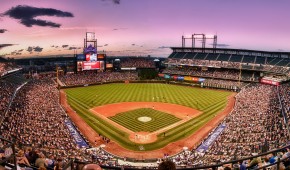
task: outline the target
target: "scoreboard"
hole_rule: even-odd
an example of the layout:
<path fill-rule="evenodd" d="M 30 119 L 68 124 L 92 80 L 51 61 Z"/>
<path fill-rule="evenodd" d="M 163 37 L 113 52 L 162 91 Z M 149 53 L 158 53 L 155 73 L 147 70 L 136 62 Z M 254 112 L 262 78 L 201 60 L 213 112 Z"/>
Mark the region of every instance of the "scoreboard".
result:
<path fill-rule="evenodd" d="M 105 65 L 106 55 L 104 54 L 100 54 L 89 53 L 85 54 L 81 54 L 76 56 L 77 60 L 77 71 L 92 70 L 103 70 L 105 69 Z"/>

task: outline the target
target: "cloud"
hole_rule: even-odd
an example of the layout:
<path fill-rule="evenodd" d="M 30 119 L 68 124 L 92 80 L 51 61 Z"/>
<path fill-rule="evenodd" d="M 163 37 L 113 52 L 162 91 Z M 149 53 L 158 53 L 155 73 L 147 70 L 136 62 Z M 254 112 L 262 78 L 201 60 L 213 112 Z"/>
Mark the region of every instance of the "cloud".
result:
<path fill-rule="evenodd" d="M 35 17 L 44 16 L 48 16 L 67 17 L 74 17 L 72 13 L 59 10 L 51 8 L 40 8 L 23 5 L 19 5 L 15 7 L 13 7 L 4 13 L 3 15 L 6 15 L 12 18 L 20 20 L 20 23 L 26 26 L 27 27 L 31 27 L 34 25 L 40 26 L 59 27 L 61 26 L 61 24 L 55 23 L 50 21 L 38 19 L 35 19 Z"/>
<path fill-rule="evenodd" d="M 58 48 L 60 46 L 54 45 L 49 46 L 53 48 Z"/>
<path fill-rule="evenodd" d="M 12 46 L 16 44 L 0 44 L 0 49 L 3 49 L 1 48 Z"/>
<path fill-rule="evenodd" d="M 137 45 L 133 43 L 134 44 L 130 44 L 133 46 Z"/>
<path fill-rule="evenodd" d="M 36 52 L 42 52 L 43 48 L 42 48 L 38 46 L 36 47 L 35 47 L 32 49 Z"/>
<path fill-rule="evenodd" d="M 30 54 L 33 50 L 33 47 L 29 46 L 26 51 L 30 52 Z"/>
<path fill-rule="evenodd" d="M 120 4 L 120 1 L 122 0 L 112 0 L 114 4 Z"/>
<path fill-rule="evenodd" d="M 160 49 L 171 48 L 167 46 L 159 46 L 161 47 L 157 47 Z"/>
<path fill-rule="evenodd" d="M 17 51 L 20 52 L 21 52 L 25 49 L 21 49 L 19 50 Z"/>
<path fill-rule="evenodd" d="M 124 30 L 129 29 L 127 28 L 114 28 L 113 31 Z"/>
<path fill-rule="evenodd" d="M 15 52 L 11 52 L 10 55 L 22 55 L 22 53 L 17 52 L 13 51 Z"/>
<path fill-rule="evenodd" d="M 108 44 L 103 45 L 106 46 L 108 46 Z"/>
<path fill-rule="evenodd" d="M 66 50 L 72 50 L 81 49 L 81 47 L 70 47 Z"/>
<path fill-rule="evenodd" d="M 122 0 L 102 0 L 105 1 L 110 1 L 114 3 L 115 4 L 119 5 L 121 1 Z"/>
<path fill-rule="evenodd" d="M 29 46 L 26 51 L 30 52 L 28 53 L 37 52 L 42 52 L 43 48 L 39 47 L 40 46 L 33 47 Z"/>
<path fill-rule="evenodd" d="M 62 48 L 66 48 L 70 45 L 62 45 Z"/>
<path fill-rule="evenodd" d="M 5 33 L 7 30 L 8 29 L 0 29 L 0 33 Z"/>
<path fill-rule="evenodd" d="M 68 50 L 72 50 L 77 49 L 76 47 L 69 47 Z"/>

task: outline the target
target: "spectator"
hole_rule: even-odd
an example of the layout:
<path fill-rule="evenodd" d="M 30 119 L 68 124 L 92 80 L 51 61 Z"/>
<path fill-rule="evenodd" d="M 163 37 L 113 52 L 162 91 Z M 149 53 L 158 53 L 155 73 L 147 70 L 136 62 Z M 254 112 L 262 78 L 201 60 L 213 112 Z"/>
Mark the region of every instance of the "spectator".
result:
<path fill-rule="evenodd" d="M 102 170 L 102 169 L 99 165 L 95 164 L 89 164 L 85 165 L 82 169 L 83 170 Z"/>
<path fill-rule="evenodd" d="M 21 165 L 26 166 L 31 166 L 27 158 L 25 157 L 24 152 L 23 150 L 19 150 L 17 154 L 17 158 L 16 156 L 17 160 L 17 164 L 21 166 Z"/>
<path fill-rule="evenodd" d="M 176 168 L 175 164 L 171 161 L 170 160 L 166 160 L 162 162 L 161 162 L 158 167 L 158 170 L 176 170 Z"/>

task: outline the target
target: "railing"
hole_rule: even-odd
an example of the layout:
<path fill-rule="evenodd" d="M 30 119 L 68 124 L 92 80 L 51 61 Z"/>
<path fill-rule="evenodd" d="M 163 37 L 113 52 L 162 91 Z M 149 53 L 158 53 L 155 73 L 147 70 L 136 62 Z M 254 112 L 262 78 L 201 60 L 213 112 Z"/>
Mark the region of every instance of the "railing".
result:
<path fill-rule="evenodd" d="M 5 111 L 4 110 L 4 114 L 0 119 L 0 126 L 7 115 L 13 101 L 17 93 L 23 86 L 27 84 L 27 82 L 25 82 L 22 84 L 18 87 L 17 87 L 13 93 L 13 95 L 9 98 L 9 102 L 7 107 Z"/>
<path fill-rule="evenodd" d="M 4 139 L 1 135 L 0 138 L 0 150 L 2 150 L 5 152 L 1 154 L 0 165 L 6 167 L 10 168 L 14 170 L 14 169 L 16 170 L 16 159 L 15 144 L 11 141 Z"/>

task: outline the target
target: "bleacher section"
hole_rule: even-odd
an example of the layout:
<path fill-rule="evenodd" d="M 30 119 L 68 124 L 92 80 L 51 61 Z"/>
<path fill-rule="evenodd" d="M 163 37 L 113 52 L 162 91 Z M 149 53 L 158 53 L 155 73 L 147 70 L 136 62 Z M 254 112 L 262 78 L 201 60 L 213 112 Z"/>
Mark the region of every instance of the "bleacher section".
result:
<path fill-rule="evenodd" d="M 196 53 L 186 53 L 186 55 L 182 58 L 185 59 L 193 59 L 195 57 Z"/>
<path fill-rule="evenodd" d="M 207 55 L 207 53 L 197 53 L 197 55 L 195 55 L 194 59 L 197 60 L 204 60 Z"/>
<path fill-rule="evenodd" d="M 257 57 L 253 56 L 248 56 L 247 55 L 243 56 L 242 64 L 243 63 L 255 63 L 255 58 Z"/>
<path fill-rule="evenodd" d="M 174 65 L 178 65 L 199 66 L 213 67 L 220 68 L 220 67 L 227 68 L 231 68 L 256 71 L 277 73 L 286 75 L 290 77 L 290 58 L 287 58 L 287 55 L 283 54 L 283 57 L 279 57 L 280 54 L 270 53 L 264 52 L 266 56 L 261 56 L 261 52 L 252 52 L 254 51 L 249 52 L 246 50 L 245 54 L 238 54 L 241 50 L 236 51 L 236 53 L 233 53 L 234 50 L 227 53 L 218 52 L 215 53 L 213 49 L 210 49 L 214 52 L 182 52 L 183 48 L 173 48 L 173 52 L 165 62 L 165 64 L 169 64 L 174 63 Z M 288 57 L 290 56 L 289 53 Z M 181 60 L 186 59 L 188 60 Z"/>
<path fill-rule="evenodd" d="M 218 55 L 210 53 L 208 53 L 205 59 L 206 60 L 217 60 Z"/>
<path fill-rule="evenodd" d="M 256 59 L 255 64 L 265 64 L 266 58 L 264 57 L 257 56 Z"/>
<path fill-rule="evenodd" d="M 174 58 L 174 57 L 177 53 L 178 52 L 174 52 L 172 53 L 167 57 L 170 58 Z"/>
<path fill-rule="evenodd" d="M 230 55 L 228 54 L 214 54 L 218 56 L 219 57 L 215 60 L 224 61 L 229 61 Z"/>
<path fill-rule="evenodd" d="M 174 54 L 174 58 L 179 59 L 183 59 L 186 54 L 185 52 L 180 52 L 182 53 L 177 53 L 175 56 Z"/>

